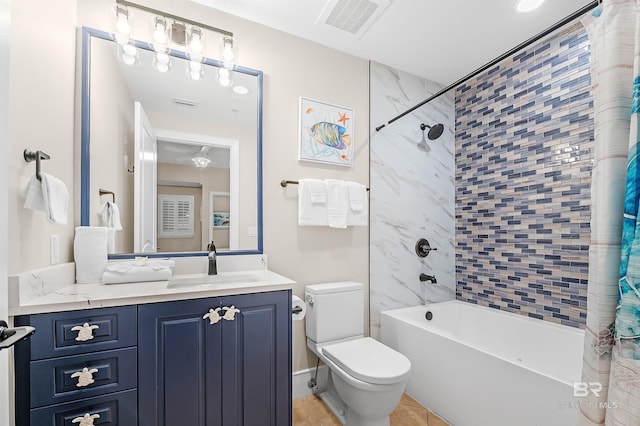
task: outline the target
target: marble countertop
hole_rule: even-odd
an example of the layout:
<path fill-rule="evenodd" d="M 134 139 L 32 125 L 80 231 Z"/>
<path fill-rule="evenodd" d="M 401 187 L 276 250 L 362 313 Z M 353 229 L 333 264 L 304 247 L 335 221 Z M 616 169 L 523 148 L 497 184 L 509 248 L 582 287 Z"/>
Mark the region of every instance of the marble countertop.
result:
<path fill-rule="evenodd" d="M 220 272 L 217 276 L 222 282 L 207 284 L 183 285 L 175 287 L 168 286 L 169 281 L 159 281 L 115 284 L 72 284 L 73 280 L 64 279 L 73 270 L 73 264 L 67 264 L 51 270 L 26 273 L 16 278 L 13 287 L 10 276 L 9 291 L 9 316 L 116 306 L 222 296 L 294 289 L 296 282 L 265 268 L 250 270 Z M 248 275 L 252 275 L 253 280 L 242 280 Z M 186 278 L 190 275 L 180 275 Z"/>

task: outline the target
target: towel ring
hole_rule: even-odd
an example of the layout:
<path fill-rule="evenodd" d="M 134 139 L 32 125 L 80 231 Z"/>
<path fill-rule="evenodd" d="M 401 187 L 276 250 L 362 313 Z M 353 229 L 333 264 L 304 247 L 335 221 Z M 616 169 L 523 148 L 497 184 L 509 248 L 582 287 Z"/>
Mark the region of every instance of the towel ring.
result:
<path fill-rule="evenodd" d="M 112 191 L 105 190 L 101 188 L 99 190 L 99 194 L 100 196 L 107 195 L 111 195 L 113 198 L 113 202 L 115 205 L 115 193 Z"/>
<path fill-rule="evenodd" d="M 50 156 L 42 151 L 32 151 L 26 148 L 23 152 L 23 156 L 26 162 L 31 162 L 36 161 L 36 178 L 40 181 L 42 180 L 41 175 L 41 160 L 46 160 L 50 159 Z"/>

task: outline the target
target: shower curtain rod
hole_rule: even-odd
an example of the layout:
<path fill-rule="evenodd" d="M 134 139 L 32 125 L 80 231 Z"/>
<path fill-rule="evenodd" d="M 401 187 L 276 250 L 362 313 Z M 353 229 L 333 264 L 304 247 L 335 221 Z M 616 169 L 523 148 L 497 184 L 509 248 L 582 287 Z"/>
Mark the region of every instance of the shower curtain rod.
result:
<path fill-rule="evenodd" d="M 548 28 L 536 35 L 523 42 L 491 61 L 439 91 L 433 95 L 416 105 L 403 112 L 380 126 L 376 127 L 377 133 L 383 128 L 435 99 L 454 88 L 483 72 L 519 51 L 543 38 L 601 4 L 602 0 L 595 0 Z"/>

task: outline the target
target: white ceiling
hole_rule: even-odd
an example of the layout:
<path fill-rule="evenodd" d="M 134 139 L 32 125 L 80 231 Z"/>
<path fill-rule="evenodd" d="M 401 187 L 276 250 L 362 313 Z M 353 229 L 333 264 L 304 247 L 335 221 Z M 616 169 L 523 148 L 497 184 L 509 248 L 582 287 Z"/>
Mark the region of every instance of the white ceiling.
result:
<path fill-rule="evenodd" d="M 466 75 L 524 41 L 537 34 L 589 3 L 589 0 L 546 0 L 538 10 L 527 13 L 520 13 L 515 10 L 516 0 L 494 0 L 480 1 L 458 0 L 391 0 L 391 4 L 360 38 L 349 33 L 317 22 L 328 0 L 191 0 L 240 17 L 367 59 L 373 60 L 413 74 L 447 85 Z"/>

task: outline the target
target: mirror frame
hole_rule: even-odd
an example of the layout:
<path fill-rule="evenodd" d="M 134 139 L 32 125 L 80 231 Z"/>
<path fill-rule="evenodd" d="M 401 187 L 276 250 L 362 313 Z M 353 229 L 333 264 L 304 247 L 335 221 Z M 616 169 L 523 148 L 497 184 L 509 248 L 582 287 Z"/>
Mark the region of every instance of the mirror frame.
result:
<path fill-rule="evenodd" d="M 115 42 L 115 36 L 107 32 L 87 27 L 82 27 L 81 46 L 82 53 L 81 66 L 81 103 L 80 107 L 81 115 L 80 174 L 80 226 L 90 226 L 90 91 L 91 41 L 92 37 Z M 258 110 L 257 119 L 257 206 L 257 249 L 245 250 L 221 251 L 216 254 L 221 255 L 240 255 L 263 254 L 263 221 L 262 160 L 263 71 L 237 66 L 234 71 L 257 77 L 258 88 L 257 93 Z M 108 259 L 130 259 L 136 256 L 159 257 L 183 257 L 206 256 L 206 251 L 192 252 L 121 253 L 109 254 Z M 150 43 L 134 40 L 134 44 L 138 48 L 152 51 Z M 171 49 L 169 55 L 178 58 L 188 60 L 187 55 L 183 52 Z M 204 57 L 203 64 L 218 67 L 222 66 L 220 61 Z"/>

